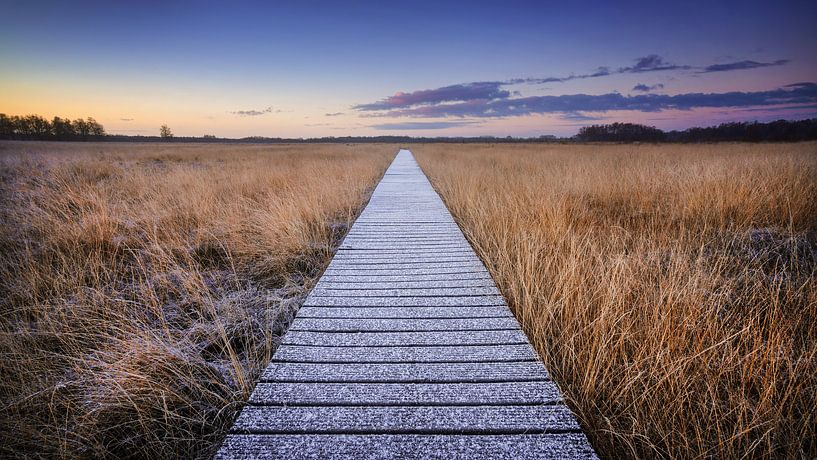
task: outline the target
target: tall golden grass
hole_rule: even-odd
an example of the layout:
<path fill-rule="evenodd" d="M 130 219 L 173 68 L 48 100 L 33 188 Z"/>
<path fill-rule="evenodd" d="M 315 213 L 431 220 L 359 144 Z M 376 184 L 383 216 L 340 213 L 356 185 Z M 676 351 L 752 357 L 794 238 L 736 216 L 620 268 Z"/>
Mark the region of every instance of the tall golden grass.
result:
<path fill-rule="evenodd" d="M 51 457 L 209 457 L 268 359 L 284 326 L 327 263 L 333 250 L 396 150 L 386 145 L 279 146 L 14 143 L 0 143 L 0 436 L 0 456 L 33 455 Z"/>
<path fill-rule="evenodd" d="M 413 151 L 495 279 L 600 453 L 607 457 L 727 457 L 817 457 L 817 192 L 817 143 L 794 144 L 644 145 L 419 145 Z"/>

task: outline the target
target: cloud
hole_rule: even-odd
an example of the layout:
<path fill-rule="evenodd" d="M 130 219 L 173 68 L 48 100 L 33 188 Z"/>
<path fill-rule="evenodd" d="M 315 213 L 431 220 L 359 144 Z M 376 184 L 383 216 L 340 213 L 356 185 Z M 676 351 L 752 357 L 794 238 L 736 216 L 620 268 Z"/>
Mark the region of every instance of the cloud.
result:
<path fill-rule="evenodd" d="M 373 111 L 395 109 L 423 105 L 431 105 L 446 102 L 459 102 L 483 100 L 487 101 L 495 99 L 502 99 L 510 97 L 511 93 L 500 88 L 506 83 L 502 82 L 475 82 L 447 86 L 435 89 L 421 90 L 408 93 L 400 92 L 374 103 L 357 105 L 352 108 L 361 111 Z"/>
<path fill-rule="evenodd" d="M 127 122 L 134 121 L 134 119 L 132 118 L 120 118 L 120 121 Z"/>
<path fill-rule="evenodd" d="M 766 91 L 713 93 L 686 93 L 674 95 L 650 94 L 626 96 L 619 93 L 610 93 L 598 95 L 576 94 L 553 96 L 536 96 L 495 100 L 477 100 L 458 103 L 429 105 L 381 112 L 375 116 L 440 118 L 447 117 L 478 117 L 487 118 L 520 116 L 533 114 L 622 111 L 659 112 L 665 110 L 688 110 L 700 108 L 734 108 L 781 105 L 786 104 L 817 104 L 817 83 L 800 83 Z"/>
<path fill-rule="evenodd" d="M 685 65 L 678 65 L 666 62 L 662 57 L 656 54 L 650 54 L 650 55 L 636 59 L 635 65 L 627 67 L 622 67 L 618 69 L 617 73 L 639 73 L 674 70 L 682 70 L 691 68 L 691 66 Z"/>
<path fill-rule="evenodd" d="M 426 130 L 443 129 L 455 127 L 459 127 L 476 124 L 478 123 L 470 121 L 445 121 L 443 122 L 408 122 L 386 123 L 373 125 L 369 126 L 378 130 Z"/>
<path fill-rule="evenodd" d="M 506 83 L 513 84 L 521 83 L 538 84 L 561 82 L 582 79 L 595 78 L 608 76 L 616 74 L 641 73 L 661 71 L 682 70 L 692 69 L 690 65 L 680 65 L 669 63 L 662 57 L 656 54 L 652 54 L 635 59 L 635 64 L 631 66 L 624 66 L 612 71 L 609 67 L 601 66 L 591 73 L 581 74 L 573 74 L 563 77 L 552 77 L 536 78 L 514 79 L 510 80 Z"/>
<path fill-rule="evenodd" d="M 784 88 L 807 88 L 815 86 L 815 83 L 811 82 L 796 82 L 798 83 L 788 84 L 790 85 L 785 85 Z"/>
<path fill-rule="evenodd" d="M 325 113 L 324 115 L 327 117 L 333 117 L 343 115 L 343 112 L 334 112 L 332 113 Z"/>
<path fill-rule="evenodd" d="M 241 110 L 228 112 L 231 114 L 244 117 L 249 116 L 258 116 L 274 112 L 278 113 L 282 111 L 280 110 L 273 111 L 273 108 L 270 106 L 264 109 L 260 110 L 253 110 L 255 109 L 247 110 Z"/>
<path fill-rule="evenodd" d="M 639 83 L 632 88 L 633 91 L 648 92 L 659 89 L 663 89 L 665 85 L 658 83 L 660 84 L 648 85 L 640 83 Z"/>
<path fill-rule="evenodd" d="M 558 82 L 563 82 L 580 79 L 594 78 L 612 75 L 609 67 L 598 67 L 594 72 L 583 74 L 574 74 L 564 77 L 525 78 L 513 79 L 506 82 L 506 83 L 511 84 L 525 83 L 532 84 L 542 84 Z"/>
<path fill-rule="evenodd" d="M 560 116 L 561 120 L 572 121 L 596 121 L 603 120 L 605 117 L 589 116 L 584 114 L 580 112 L 567 112 Z"/>
<path fill-rule="evenodd" d="M 722 72 L 740 70 L 752 69 L 765 67 L 780 66 L 785 65 L 791 61 L 787 59 L 782 59 L 771 62 L 760 62 L 749 60 L 740 61 L 722 64 L 716 64 L 708 66 L 698 73 L 707 73 Z"/>
<path fill-rule="evenodd" d="M 805 105 L 786 106 L 778 107 L 770 107 L 750 108 L 740 109 L 740 111 L 751 112 L 773 112 L 795 110 L 808 110 L 817 109 L 817 104 L 807 104 Z"/>

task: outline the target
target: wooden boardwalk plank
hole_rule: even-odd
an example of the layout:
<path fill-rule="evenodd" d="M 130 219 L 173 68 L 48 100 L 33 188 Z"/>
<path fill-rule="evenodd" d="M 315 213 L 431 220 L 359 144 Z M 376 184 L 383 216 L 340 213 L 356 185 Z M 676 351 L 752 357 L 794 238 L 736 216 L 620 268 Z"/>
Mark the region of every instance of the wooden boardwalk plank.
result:
<path fill-rule="evenodd" d="M 470 330 L 468 331 L 514 329 L 519 326 L 514 318 L 470 318 L 464 319 L 456 318 L 418 319 L 339 319 L 303 318 L 297 317 L 291 325 L 289 330 L 298 331 L 329 331 L 344 332 L 387 331 L 426 331 L 449 330 Z"/>
<path fill-rule="evenodd" d="M 418 274 L 409 275 L 401 274 L 386 274 L 364 275 L 351 273 L 346 275 L 329 274 L 325 273 L 320 282 L 331 283 L 389 283 L 393 282 L 395 286 L 403 286 L 400 283 L 450 281 L 454 282 L 460 280 L 476 280 L 489 281 L 492 286 L 493 282 L 490 278 L 487 272 L 472 272 L 470 273 L 452 273 Z"/>
<path fill-rule="evenodd" d="M 344 290 L 379 289 L 442 288 L 486 287 L 494 287 L 493 281 L 488 278 L 464 279 L 418 280 L 413 280 L 409 279 L 403 280 L 377 281 L 371 279 L 365 280 L 357 280 L 353 278 L 342 281 L 323 280 L 315 287 L 327 290 L 343 291 Z"/>
<path fill-rule="evenodd" d="M 480 460 L 484 459 L 503 460 L 550 459 L 596 459 L 583 434 L 565 433 L 566 434 L 522 435 L 483 435 L 479 436 L 443 435 L 229 435 L 216 459 L 281 459 L 288 460 L 337 458 L 360 459 L 394 459 L 421 458 L 431 460 Z"/>
<path fill-rule="evenodd" d="M 319 285 L 312 291 L 312 295 L 319 297 L 414 297 L 434 296 L 436 297 L 453 296 L 477 296 L 490 295 L 497 296 L 501 294 L 495 286 L 468 287 L 450 287 L 438 288 L 434 287 L 422 288 L 400 287 L 383 288 L 370 286 L 364 289 L 351 287 L 342 289 L 332 288 L 326 288 Z"/>
<path fill-rule="evenodd" d="M 242 458 L 420 458 L 463 459 L 596 458 L 593 451 L 559 391 L 515 320 L 485 267 L 408 151 L 400 151 L 314 289 L 304 302 L 216 458 Z"/>
<path fill-rule="evenodd" d="M 299 433 L 331 433 L 436 434 L 531 434 L 553 432 L 579 432 L 580 428 L 571 412 L 563 405 L 504 405 L 492 406 L 483 405 L 479 406 L 361 406 L 354 407 L 342 406 L 290 406 L 286 407 L 268 406 L 247 406 L 233 425 L 232 433 L 265 433 L 276 434 Z"/>
<path fill-rule="evenodd" d="M 305 301 L 304 306 L 309 306 L 374 307 L 403 306 L 408 307 L 431 306 L 445 307 L 446 306 L 481 306 L 502 305 L 504 304 L 501 296 L 474 296 L 452 297 L 317 297 L 309 296 Z"/>
<path fill-rule="evenodd" d="M 275 354 L 274 362 L 353 363 L 376 363 L 381 362 L 404 363 L 461 362 L 492 362 L 535 361 L 537 357 L 532 348 L 525 343 L 515 345 L 480 345 L 458 346 L 415 346 L 393 347 L 330 347 L 292 345 L 282 345 Z"/>
<path fill-rule="evenodd" d="M 394 269 L 390 269 L 379 267 L 375 267 L 363 269 L 362 268 L 340 267 L 336 268 L 332 267 L 328 268 L 324 273 L 325 276 L 418 276 L 418 278 L 423 275 L 449 275 L 464 274 L 490 276 L 484 267 L 441 267 L 436 269 L 432 268 L 421 268 L 408 266 L 402 268 Z"/>
<path fill-rule="evenodd" d="M 269 382 L 413 382 L 419 383 L 444 382 L 497 382 L 520 381 L 539 381 L 548 380 L 549 376 L 540 362 L 498 363 L 468 363 L 360 364 L 282 363 L 273 362 L 265 369 L 260 381 Z"/>
<path fill-rule="evenodd" d="M 515 405 L 556 404 L 562 402 L 562 396 L 554 383 L 549 381 L 535 382 L 416 384 L 393 383 L 260 383 L 256 388 L 250 400 L 253 405 L 406 405 Z"/>
<path fill-rule="evenodd" d="M 479 318 L 502 317 L 511 317 L 512 315 L 509 309 L 503 306 L 471 306 L 469 307 L 302 307 L 298 314 L 298 318 L 387 318 L 398 319 L 421 318 L 425 319 L 436 318 Z"/>
<path fill-rule="evenodd" d="M 446 344 L 450 346 L 465 345 L 510 344 L 529 343 L 520 329 L 491 331 L 442 331 L 420 332 L 354 332 L 350 333 L 338 332 L 320 332 L 290 331 L 283 338 L 283 344 L 291 344 L 325 346 L 374 346 L 378 347 L 391 346 L 418 346 Z"/>

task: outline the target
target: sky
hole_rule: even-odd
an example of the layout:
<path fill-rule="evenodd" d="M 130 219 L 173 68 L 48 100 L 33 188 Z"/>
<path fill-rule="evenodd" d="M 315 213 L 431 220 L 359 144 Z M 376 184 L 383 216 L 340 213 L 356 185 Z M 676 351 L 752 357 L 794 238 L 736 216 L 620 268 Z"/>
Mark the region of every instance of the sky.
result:
<path fill-rule="evenodd" d="M 83 1 L 61 2 L 0 0 L 0 114 L 96 118 L 111 134 L 156 135 L 165 123 L 178 135 L 301 137 L 382 135 L 447 136 L 570 136 L 589 123 L 635 122 L 672 130 L 735 121 L 817 118 L 817 1 L 757 1 L 534 2 L 385 2 L 265 2 Z"/>

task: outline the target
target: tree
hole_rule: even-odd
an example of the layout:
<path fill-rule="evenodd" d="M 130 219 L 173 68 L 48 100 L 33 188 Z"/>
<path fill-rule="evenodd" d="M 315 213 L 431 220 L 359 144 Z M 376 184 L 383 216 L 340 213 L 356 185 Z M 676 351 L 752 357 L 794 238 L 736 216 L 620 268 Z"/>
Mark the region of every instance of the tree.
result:
<path fill-rule="evenodd" d="M 51 124 L 52 132 L 53 135 L 56 140 L 68 140 L 74 138 L 76 135 L 71 122 L 69 119 L 65 119 L 55 116 Z"/>
<path fill-rule="evenodd" d="M 594 142 L 600 141 L 605 142 L 660 142 L 666 139 L 665 133 L 655 127 L 629 123 L 614 123 L 605 125 L 595 125 L 582 127 L 576 137 L 578 140 Z"/>
<path fill-rule="evenodd" d="M 14 117 L 10 117 L 3 113 L 0 113 L 0 138 L 7 139 L 11 139 L 15 132 L 14 127 Z"/>
<path fill-rule="evenodd" d="M 72 126 L 74 130 L 75 135 L 80 137 L 84 139 L 90 135 L 90 128 L 87 122 L 81 118 L 73 121 Z"/>
<path fill-rule="evenodd" d="M 170 129 L 167 125 L 162 125 L 160 128 L 160 137 L 164 139 L 168 139 L 173 137 L 173 135 Z"/>
<path fill-rule="evenodd" d="M 105 132 L 104 127 L 93 118 L 92 117 L 88 117 L 86 122 L 88 126 L 89 133 L 93 136 L 104 136 Z"/>

